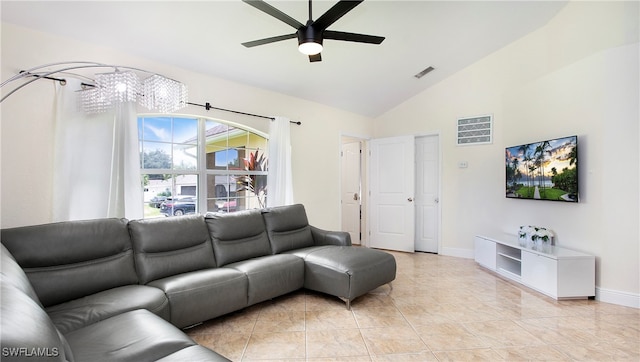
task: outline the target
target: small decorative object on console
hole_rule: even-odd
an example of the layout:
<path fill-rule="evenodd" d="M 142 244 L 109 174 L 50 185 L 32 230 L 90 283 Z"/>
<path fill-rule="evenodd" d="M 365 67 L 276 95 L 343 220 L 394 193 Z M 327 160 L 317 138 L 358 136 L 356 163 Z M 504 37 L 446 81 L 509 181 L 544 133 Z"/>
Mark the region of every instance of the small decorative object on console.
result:
<path fill-rule="evenodd" d="M 520 226 L 518 233 L 518 238 L 520 245 L 525 246 L 528 244 L 534 245 L 537 243 L 546 243 L 552 246 L 554 237 L 554 232 L 546 228 L 534 226 L 528 225 L 530 226 Z"/>

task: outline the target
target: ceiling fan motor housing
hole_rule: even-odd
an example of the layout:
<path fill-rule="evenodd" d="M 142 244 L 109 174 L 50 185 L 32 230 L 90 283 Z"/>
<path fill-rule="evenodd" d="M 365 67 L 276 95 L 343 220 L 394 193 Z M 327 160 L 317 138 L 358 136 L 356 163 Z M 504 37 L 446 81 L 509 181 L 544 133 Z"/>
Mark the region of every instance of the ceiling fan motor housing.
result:
<path fill-rule="evenodd" d="M 313 21 L 309 20 L 306 25 L 298 29 L 297 33 L 298 41 L 299 45 L 304 43 L 313 42 L 317 43 L 322 45 L 323 41 L 322 35 L 323 31 L 316 31 L 313 26 Z"/>

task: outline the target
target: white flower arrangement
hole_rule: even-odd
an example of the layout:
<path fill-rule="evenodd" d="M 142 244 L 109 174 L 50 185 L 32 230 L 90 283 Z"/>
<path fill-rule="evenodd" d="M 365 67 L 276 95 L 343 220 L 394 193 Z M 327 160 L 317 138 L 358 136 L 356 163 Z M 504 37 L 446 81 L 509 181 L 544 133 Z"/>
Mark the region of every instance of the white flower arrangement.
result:
<path fill-rule="evenodd" d="M 530 226 L 520 226 L 519 228 L 518 235 L 519 239 L 529 239 L 534 242 L 539 239 L 545 242 L 549 242 L 554 236 L 553 231 L 547 229 L 542 227 L 533 226 L 529 225 Z"/>
<path fill-rule="evenodd" d="M 549 242 L 553 237 L 554 235 L 552 231 L 545 228 L 538 228 L 532 236 L 532 240 L 536 241 L 534 240 L 540 239 L 545 242 Z"/>

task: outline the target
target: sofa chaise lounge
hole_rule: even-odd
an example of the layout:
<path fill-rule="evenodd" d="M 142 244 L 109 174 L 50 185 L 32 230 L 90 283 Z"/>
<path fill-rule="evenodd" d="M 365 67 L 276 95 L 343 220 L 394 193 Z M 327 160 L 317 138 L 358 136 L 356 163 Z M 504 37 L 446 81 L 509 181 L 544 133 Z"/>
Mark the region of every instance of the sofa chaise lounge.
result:
<path fill-rule="evenodd" d="M 393 255 L 382 251 L 352 246 L 348 233 L 322 230 L 310 225 L 302 204 L 258 210 L 142 220 L 108 219 L 63 222 L 1 230 L 0 277 L 1 358 L 21 360 L 90 361 L 170 361 L 193 360 L 222 361 L 227 359 L 213 351 L 198 345 L 179 329 L 184 328 L 302 288 L 326 293 L 343 299 L 348 309 L 354 299 L 395 279 L 396 265 Z"/>

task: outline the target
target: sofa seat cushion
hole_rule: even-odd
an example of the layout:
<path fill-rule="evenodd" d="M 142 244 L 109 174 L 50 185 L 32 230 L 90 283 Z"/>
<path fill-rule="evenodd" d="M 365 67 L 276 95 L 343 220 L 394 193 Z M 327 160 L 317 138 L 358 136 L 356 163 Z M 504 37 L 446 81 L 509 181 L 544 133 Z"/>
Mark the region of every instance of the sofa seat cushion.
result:
<path fill-rule="evenodd" d="M 305 257 L 305 288 L 322 292 L 343 298 L 349 301 L 395 279 L 396 273 L 396 262 L 394 257 L 390 254 L 382 251 L 360 247 L 342 246 L 332 246 L 332 247 L 320 249 L 310 253 Z"/>
<path fill-rule="evenodd" d="M 83 327 L 125 312 L 138 309 L 146 309 L 167 320 L 169 319 L 169 305 L 168 300 L 163 291 L 157 288 L 140 285 L 131 285 L 111 289 L 65 303 L 49 307 L 45 309 L 58 329 L 65 334 Z"/>
<path fill-rule="evenodd" d="M 195 345 L 180 350 L 158 360 L 158 362 L 174 362 L 197 361 L 217 362 L 230 361 L 230 360 L 215 352 L 205 347 L 199 345 Z"/>
<path fill-rule="evenodd" d="M 180 330 L 156 315 L 144 309 L 139 309 L 121 314 L 98 322 L 68 333 L 66 337 L 77 361 L 116 361 L 120 362 L 131 361 L 154 361 L 186 348 L 196 345 L 196 343 Z"/>
<path fill-rule="evenodd" d="M 169 300 L 171 323 L 182 328 L 228 313 L 247 307 L 247 296 L 248 282 L 245 274 L 237 270 L 225 268 L 215 268 L 181 274 L 153 281 L 147 285 L 162 289 Z"/>
<path fill-rule="evenodd" d="M 246 274 L 248 279 L 248 305 L 252 305 L 260 302 L 280 296 L 301 288 L 304 284 L 304 260 L 294 255 L 283 254 L 255 258 L 230 264 L 223 268 L 236 269 Z"/>
<path fill-rule="evenodd" d="M 310 254 L 319 250 L 325 249 L 327 248 L 331 248 L 334 246 L 326 245 L 322 245 L 318 246 L 314 246 L 297 249 L 284 252 L 283 254 L 289 254 L 297 256 L 303 259 L 304 259 Z"/>

